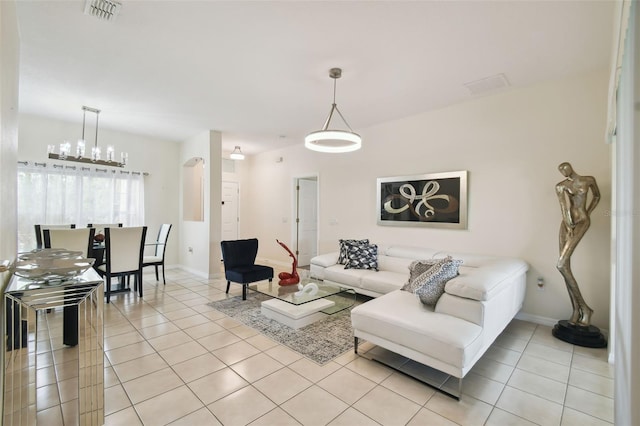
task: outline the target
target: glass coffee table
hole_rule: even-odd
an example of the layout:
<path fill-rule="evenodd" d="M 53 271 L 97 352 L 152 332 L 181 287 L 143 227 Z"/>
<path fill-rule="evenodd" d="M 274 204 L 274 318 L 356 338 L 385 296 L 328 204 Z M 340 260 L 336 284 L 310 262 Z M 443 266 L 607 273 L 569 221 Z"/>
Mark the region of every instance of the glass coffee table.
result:
<path fill-rule="evenodd" d="M 301 279 L 302 291 L 298 285 L 281 286 L 275 282 L 262 282 L 249 285 L 250 289 L 273 298 L 261 303 L 261 313 L 265 316 L 295 329 L 300 328 L 318 321 L 326 315 L 331 315 L 352 307 L 356 300 L 356 294 L 354 290 L 345 288 L 311 279 Z"/>

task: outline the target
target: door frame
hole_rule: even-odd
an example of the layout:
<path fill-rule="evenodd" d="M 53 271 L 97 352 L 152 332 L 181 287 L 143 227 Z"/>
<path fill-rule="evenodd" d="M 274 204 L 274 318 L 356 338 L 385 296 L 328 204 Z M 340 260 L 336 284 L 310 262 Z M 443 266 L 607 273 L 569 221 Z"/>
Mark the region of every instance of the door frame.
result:
<path fill-rule="evenodd" d="M 298 193 L 297 189 L 298 181 L 302 179 L 315 179 L 316 183 L 316 251 L 316 256 L 319 252 L 320 228 L 320 175 L 317 173 L 305 173 L 293 176 L 292 179 L 292 198 L 291 196 L 292 204 L 292 212 L 291 216 L 293 219 L 291 222 L 291 240 L 292 250 L 298 259 L 299 252 L 298 241 L 298 204 L 297 199 Z"/>

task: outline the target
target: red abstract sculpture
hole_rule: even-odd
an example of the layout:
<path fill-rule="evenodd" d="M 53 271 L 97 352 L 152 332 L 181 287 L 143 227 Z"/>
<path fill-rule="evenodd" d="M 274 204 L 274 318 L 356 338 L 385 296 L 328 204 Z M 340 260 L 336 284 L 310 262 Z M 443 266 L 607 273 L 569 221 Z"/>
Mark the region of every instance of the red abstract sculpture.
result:
<path fill-rule="evenodd" d="M 293 252 L 282 242 L 276 239 L 276 240 L 289 254 L 293 258 L 292 269 L 292 273 L 285 272 L 281 272 L 278 276 L 280 280 L 278 285 L 285 286 L 294 285 L 300 283 L 300 278 L 297 272 L 297 259 Z"/>

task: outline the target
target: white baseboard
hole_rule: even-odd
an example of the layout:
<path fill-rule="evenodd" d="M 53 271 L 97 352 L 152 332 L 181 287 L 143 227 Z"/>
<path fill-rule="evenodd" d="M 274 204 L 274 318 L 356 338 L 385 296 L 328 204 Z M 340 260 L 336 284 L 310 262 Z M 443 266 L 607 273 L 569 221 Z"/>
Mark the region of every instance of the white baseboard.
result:
<path fill-rule="evenodd" d="M 550 318 L 532 314 L 529 314 L 524 312 L 520 312 L 514 317 L 517 319 L 534 323 L 547 326 L 553 327 L 558 321 L 557 319 Z"/>
<path fill-rule="evenodd" d="M 517 319 L 534 323 L 551 327 L 555 326 L 559 320 L 541 316 L 520 312 L 514 317 Z M 600 331 L 608 340 L 609 331 L 608 329 L 600 329 Z M 609 357 L 611 360 L 612 363 L 612 354 L 610 354 Z"/>
<path fill-rule="evenodd" d="M 198 270 L 182 265 L 180 265 L 176 267 L 192 274 L 197 276 L 201 278 L 208 279 L 210 278 L 208 273 Z"/>
<path fill-rule="evenodd" d="M 277 267 L 287 269 L 291 269 L 293 263 L 289 262 L 284 262 L 266 258 L 256 258 L 256 264 L 259 264 L 267 266 Z"/>
<path fill-rule="evenodd" d="M 559 320 L 538 315 L 531 314 L 524 312 L 520 312 L 514 317 L 517 319 L 551 327 L 555 326 Z M 183 265 L 165 265 L 165 269 L 182 269 L 199 277 L 206 279 L 224 278 L 224 274 L 218 273 L 210 275 Z M 291 268 L 291 263 L 284 262 L 266 258 L 256 258 L 256 263 L 284 269 Z M 601 332 L 608 338 L 608 329 L 601 329 Z M 299 271 L 300 275 L 304 277 L 306 271 L 303 270 Z M 610 353 L 610 362 L 613 362 L 613 353 Z"/>
<path fill-rule="evenodd" d="M 206 273 L 202 271 L 191 268 L 180 264 L 174 265 L 165 265 L 165 269 L 181 269 L 197 276 L 204 279 L 224 279 L 224 274 L 223 272 L 211 274 Z M 266 258 L 257 258 L 255 263 L 275 267 L 273 268 L 287 269 L 291 269 L 291 263 L 287 263 L 273 260 Z"/>

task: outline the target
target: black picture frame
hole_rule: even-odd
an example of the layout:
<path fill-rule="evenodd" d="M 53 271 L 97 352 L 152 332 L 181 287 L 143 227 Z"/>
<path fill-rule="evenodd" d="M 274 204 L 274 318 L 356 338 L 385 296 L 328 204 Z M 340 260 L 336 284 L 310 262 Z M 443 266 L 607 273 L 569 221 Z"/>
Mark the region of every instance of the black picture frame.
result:
<path fill-rule="evenodd" d="M 377 178 L 377 224 L 384 226 L 421 226 L 452 229 L 467 229 L 467 171 L 449 172 Z"/>

